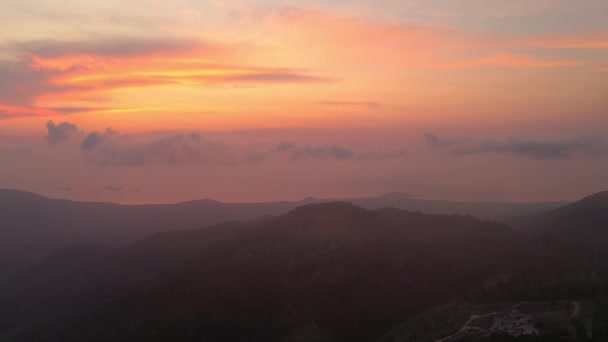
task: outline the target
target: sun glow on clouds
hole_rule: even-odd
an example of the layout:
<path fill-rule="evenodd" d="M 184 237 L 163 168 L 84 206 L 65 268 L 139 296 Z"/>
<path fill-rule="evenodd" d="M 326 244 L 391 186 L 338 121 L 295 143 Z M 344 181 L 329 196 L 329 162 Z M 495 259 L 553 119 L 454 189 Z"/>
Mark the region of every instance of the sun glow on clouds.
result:
<path fill-rule="evenodd" d="M 254 199 L 251 183 L 276 200 L 294 194 L 321 195 L 314 188 L 335 196 L 337 182 L 351 194 L 392 191 L 406 183 L 404 190 L 417 192 L 415 184 L 458 184 L 456 198 L 480 181 L 508 194 L 522 177 L 553 191 L 572 183 L 553 172 L 559 163 L 561 173 L 589 181 L 586 193 L 606 184 L 606 170 L 597 167 L 595 159 L 608 157 L 604 133 L 608 127 L 606 112 L 608 25 L 601 14 L 608 10 L 608 1 L 526 0 L 467 0 L 433 1 L 395 0 L 294 1 L 272 0 L 199 1 L 191 0 L 154 1 L 112 0 L 94 2 L 47 0 L 8 0 L 0 13 L 0 136 L 0 161 L 3 173 L 0 186 L 23 187 L 38 183 L 37 192 L 52 183 L 52 189 L 80 177 L 72 194 L 100 179 L 99 190 L 109 184 L 153 188 L 170 172 L 176 182 L 161 183 L 160 197 L 167 193 L 181 200 L 193 198 L 210 189 L 202 178 L 218 184 L 216 196 L 234 200 L 228 193 L 242 187 L 241 198 Z M 423 145 L 417 138 L 425 132 L 439 132 L 429 140 L 437 147 Z M 177 197 L 176 185 L 190 195 Z M 442 136 L 471 138 L 463 142 Z M 90 200 L 91 189 L 79 193 Z M 190 137 L 190 132 L 201 132 L 201 138 Z M 581 190 L 572 185 L 568 195 Z"/>
<path fill-rule="evenodd" d="M 592 68 L 585 59 L 562 53 L 563 49 L 604 49 L 608 37 L 603 33 L 549 34 L 497 32 L 460 28 L 447 22 L 410 23 L 365 16 L 363 11 L 336 11 L 332 9 L 241 5 L 217 5 L 204 7 L 226 13 L 213 15 L 215 28 L 223 18 L 233 26 L 217 33 L 206 31 L 195 35 L 186 30 L 192 23 L 176 29 L 186 38 L 159 35 L 154 38 L 111 38 L 65 41 L 34 40 L 11 46 L 25 71 L 35 77 L 4 86 L 0 80 L 0 88 L 11 87 L 21 101 L 17 103 L 0 97 L 1 119 L 31 116 L 59 116 L 70 114 L 82 120 L 99 122 L 110 119 L 143 131 L 162 128 L 163 117 L 180 118 L 184 125 L 197 125 L 220 129 L 313 126 L 375 121 L 382 124 L 407 123 L 421 119 L 428 121 L 438 95 L 457 113 L 470 111 L 463 103 L 477 101 L 477 97 L 494 98 L 502 93 L 483 85 L 486 79 L 500 77 L 504 82 L 516 77 L 519 69 L 551 69 L 550 73 L 564 73 L 567 68 Z M 468 88 L 456 89 L 448 84 L 469 83 Z M 376 103 L 375 107 L 347 105 L 354 103 Z M 195 8 L 188 8 L 189 18 L 196 14 Z M 318 103 L 334 103 L 339 105 L 319 107 Z M 466 75 L 457 70 L 476 70 Z M 402 108 L 414 109 L 404 115 Z M 537 73 L 531 77 L 541 79 L 543 75 Z"/>
<path fill-rule="evenodd" d="M 161 50 L 156 52 L 142 53 L 133 52 L 123 55 L 110 55 L 87 53 L 78 53 L 54 56 L 30 54 L 31 68 L 50 73 L 49 82 L 58 88 L 67 90 L 56 93 L 39 94 L 36 104 L 41 107 L 48 106 L 74 106 L 74 99 L 81 106 L 88 102 L 90 106 L 95 107 L 100 97 L 109 100 L 118 96 L 122 93 L 136 93 L 144 89 L 161 87 L 169 93 L 182 90 L 214 86 L 236 84 L 259 84 L 263 85 L 284 84 L 320 83 L 327 81 L 322 77 L 299 70 L 277 67 L 263 67 L 222 63 L 223 60 L 234 60 L 231 52 L 221 48 L 210 47 L 199 43 L 192 43 L 191 47 L 174 51 Z M 185 109 L 173 103 L 169 106 L 167 102 L 171 103 L 170 98 L 153 97 L 146 100 L 148 106 L 141 106 L 142 109 L 170 107 L 174 110 Z M 135 111 L 135 108 L 109 108 L 103 112 L 120 112 Z M 197 101 L 193 104 L 200 110 L 201 103 Z"/>

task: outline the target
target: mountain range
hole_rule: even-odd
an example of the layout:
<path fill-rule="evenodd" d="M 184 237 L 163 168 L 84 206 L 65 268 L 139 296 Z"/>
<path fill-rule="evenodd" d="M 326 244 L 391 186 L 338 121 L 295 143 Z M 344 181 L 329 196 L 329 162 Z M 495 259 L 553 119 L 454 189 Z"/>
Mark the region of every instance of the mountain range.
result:
<path fill-rule="evenodd" d="M 9 201 L 4 193 L 2 220 L 8 218 L 2 232 L 18 243 L 19 234 L 5 232 L 25 226 L 21 239 L 46 230 L 61 231 L 45 256 L 7 277 L 0 287 L 0 341 L 374 341 L 406 320 L 450 300 L 499 301 L 596 298 L 607 288 L 608 278 L 602 278 L 608 259 L 608 192 L 595 194 L 577 202 L 556 207 L 543 203 L 547 210 L 532 215 L 539 205 L 521 212 L 515 225 L 453 213 L 432 214 L 394 208 L 370 209 L 346 201 L 326 202 L 309 199 L 307 203 L 226 204 L 208 201 L 156 206 L 125 206 L 52 200 L 21 192 L 8 192 L 21 199 Z M 511 279 L 498 287 L 479 288 L 489 280 L 508 273 Z M 557 279 L 586 279 L 580 287 L 566 288 Z M 601 318 L 594 326 L 595 338 L 603 339 Z M 366 203 L 394 200 L 395 194 L 377 199 L 365 199 Z M 109 231 L 86 235 L 87 229 L 99 229 L 106 224 Z M 228 208 L 242 216 L 231 217 Z M 86 221 L 100 224 L 78 226 Z M 263 212 L 261 208 L 286 212 Z"/>
<path fill-rule="evenodd" d="M 57 250 L 75 244 L 93 244 L 116 245 L 131 243 L 148 235 L 160 232 L 199 228 L 228 221 L 253 219 L 259 217 L 280 215 L 305 204 L 330 202 L 340 200 L 307 198 L 300 201 L 290 202 L 240 203 L 223 203 L 208 199 L 172 204 L 134 205 L 122 205 L 111 203 L 79 202 L 44 197 L 36 194 L 17 190 L 6 189 L 0 191 L 0 217 L 4 226 L 0 230 L 0 282 L 16 272 Z M 347 201 L 368 209 L 390 207 L 435 214 L 456 214 L 469 215 L 496 220 L 514 216 L 521 216 L 540 212 L 560 206 L 562 202 L 548 203 L 495 203 L 457 202 L 415 199 L 406 194 L 393 193 L 378 197 L 346 199 Z"/>

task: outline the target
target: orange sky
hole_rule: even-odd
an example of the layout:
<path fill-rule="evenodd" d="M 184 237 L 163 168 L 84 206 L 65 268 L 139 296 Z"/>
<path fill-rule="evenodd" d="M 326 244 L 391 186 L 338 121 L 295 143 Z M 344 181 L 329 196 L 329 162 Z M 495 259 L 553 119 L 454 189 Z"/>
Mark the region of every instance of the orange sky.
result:
<path fill-rule="evenodd" d="M 608 123 L 608 26 L 602 13 L 608 13 L 608 3 L 594 0 L 568 1 L 478 0 L 438 1 L 311 1 L 306 3 L 274 0 L 206 1 L 179 0 L 173 1 L 114 0 L 82 6 L 80 1 L 11 0 L 1 4 L 0 17 L 6 28 L 0 34 L 0 144 L 0 159 L 15 167 L 0 180 L 0 186 L 25 187 L 32 181 L 14 176 L 29 165 L 14 151 L 35 150 L 38 165 L 61 161 L 87 168 L 111 163 L 94 172 L 105 175 L 125 172 L 140 160 L 145 167 L 148 158 L 162 164 L 169 160 L 186 160 L 196 154 L 196 164 L 220 164 L 242 169 L 248 158 L 269 160 L 266 171 L 271 173 L 290 161 L 267 157 L 286 152 L 313 160 L 351 161 L 351 169 L 397 162 L 426 170 L 437 162 L 467 163 L 473 169 L 472 157 L 503 155 L 504 166 L 511 165 L 505 158 L 530 159 L 545 164 L 555 159 L 568 159 L 574 176 L 583 169 L 571 159 L 590 167 L 590 156 L 602 156 L 604 133 Z M 382 186 L 351 188 L 352 193 L 389 191 L 396 182 L 407 188 L 427 171 L 390 181 L 375 180 Z M 521 199 L 546 198 L 545 194 L 506 193 L 498 188 L 492 198 Z M 165 150 L 179 150 L 179 156 L 155 157 L 149 145 L 168 144 Z M 208 152 L 199 140 L 186 138 L 191 132 L 200 132 L 218 151 Z M 423 138 L 429 131 L 451 143 L 434 146 Z M 291 194 L 261 195 L 235 195 L 235 199 L 277 198 Z M 286 141 L 299 143 L 298 148 L 279 152 L 273 148 Z M 88 190 L 77 194 L 77 198 L 114 198 Z M 451 175 L 461 188 L 470 181 L 463 175 Z M 199 196 L 200 188 L 191 193 L 168 196 L 173 199 Z M 66 183 L 66 178 L 49 179 L 45 189 L 56 188 L 49 183 Z M 47 122 L 68 123 L 51 133 Z M 134 195 L 115 200 L 148 201 Z M 194 177 L 192 169 L 183 169 L 187 181 Z M 600 186 L 605 179 L 600 178 L 586 188 Z M 94 143 L 83 152 L 84 138 Z M 232 198 L 216 188 L 216 197 Z M 498 179 L 486 182 L 497 189 Z M 434 195 L 432 191 L 421 189 L 422 195 Z M 238 178 L 250 175 L 241 169 Z M 560 196 L 574 196 L 571 189 Z M 178 149 L 194 149 L 189 155 Z M 32 190 L 46 191 L 39 185 Z M 51 143 L 53 133 L 59 141 Z"/>

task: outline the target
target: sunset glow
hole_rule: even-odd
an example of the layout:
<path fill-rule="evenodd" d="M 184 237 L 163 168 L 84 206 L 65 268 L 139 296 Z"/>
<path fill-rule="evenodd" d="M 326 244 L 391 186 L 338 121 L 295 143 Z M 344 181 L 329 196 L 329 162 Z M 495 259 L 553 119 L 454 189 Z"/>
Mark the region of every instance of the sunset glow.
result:
<path fill-rule="evenodd" d="M 56 189 L 70 183 L 70 198 L 138 202 L 171 201 L 203 197 L 236 200 L 296 198 L 305 196 L 378 194 L 396 187 L 424 196 L 463 199 L 541 200 L 547 197 L 574 198 L 607 181 L 608 159 L 608 94 L 608 45 L 607 2 L 599 0 L 487 1 L 307 1 L 156 1 L 114 0 L 103 2 L 5 0 L 0 9 L 4 29 L 0 33 L 0 161 L 3 166 L 0 185 L 58 195 Z M 75 125 L 58 144 L 49 144 L 53 133 L 47 130 L 48 121 Z M 535 191 L 513 187 L 522 177 L 542 180 Z M 489 165 L 497 169 L 483 175 L 481 187 L 469 188 L 480 167 Z M 108 183 L 146 191 L 110 193 L 103 190 Z M 338 177 L 339 173 L 349 175 L 330 189 L 323 177 Z M 99 140 L 87 150 L 81 146 L 84 139 L 96 132 Z M 253 191 L 226 189 L 227 183 L 260 188 Z M 176 180 L 156 187 L 154 179 L 166 175 Z M 565 185 L 570 177 L 586 179 L 576 188 Z M 44 180 L 24 169 L 48 169 Z M 282 151 L 278 147 L 287 141 L 301 148 Z M 547 148 L 548 154 L 529 152 L 530 143 L 537 149 Z M 203 176 L 210 184 L 187 185 Z M 601 159 L 601 167 L 589 168 L 594 157 Z M 430 143 L 424 137 L 429 133 L 441 139 Z M 559 166 L 562 174 L 544 175 Z M 292 184 L 304 176 L 304 184 Z M 117 133 L 104 135 L 108 128 Z"/>

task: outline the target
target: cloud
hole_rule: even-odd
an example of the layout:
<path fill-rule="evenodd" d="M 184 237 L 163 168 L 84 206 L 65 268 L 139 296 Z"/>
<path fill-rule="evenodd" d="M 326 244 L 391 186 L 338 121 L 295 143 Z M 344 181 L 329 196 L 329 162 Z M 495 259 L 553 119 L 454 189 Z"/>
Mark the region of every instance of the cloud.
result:
<path fill-rule="evenodd" d="M 582 154 L 588 156 L 593 156 L 608 153 L 608 141 L 600 138 L 581 138 L 569 140 L 557 141 L 541 141 L 537 140 L 508 138 L 503 140 L 488 139 L 482 141 L 471 147 L 465 147 L 458 150 L 459 153 L 466 154 L 486 153 L 511 154 L 523 156 L 538 159 L 556 159 L 572 157 L 577 154 Z"/>
<path fill-rule="evenodd" d="M 49 145 L 54 145 L 60 143 L 69 141 L 72 135 L 78 132 L 78 128 L 76 125 L 69 122 L 64 122 L 56 124 L 52 121 L 48 121 L 46 125 L 48 133 L 46 138 Z"/>
<path fill-rule="evenodd" d="M 241 83 L 259 85 L 297 84 L 304 85 L 334 81 L 340 78 L 319 74 L 319 69 L 330 73 L 337 66 L 354 64 L 358 67 L 373 68 L 456 69 L 486 67 L 511 68 L 547 68 L 577 66 L 580 62 L 553 50 L 551 58 L 513 52 L 528 47 L 559 48 L 564 47 L 583 48 L 608 46 L 607 32 L 583 33 L 572 35 L 526 35 L 482 32 L 453 28 L 374 21 L 360 16 L 349 16 L 320 10 L 289 7 L 273 11 L 264 11 L 265 24 L 277 24 L 280 29 L 272 38 L 284 45 L 287 55 L 280 60 L 299 61 L 303 51 L 313 54 L 311 60 L 320 60 L 314 51 L 322 51 L 322 66 L 317 69 L 302 69 L 300 65 L 275 67 L 276 61 L 269 60 L 267 65 L 251 65 L 251 60 L 268 60 L 259 57 L 275 53 L 256 44 L 226 43 L 204 39 L 182 39 L 166 36 L 153 38 L 97 37 L 85 40 L 46 40 L 6 43 L 0 46 L 0 50 L 12 57 L 10 62 L 0 62 L 0 105 L 19 107 L 19 111 L 3 112 L 0 117 L 5 119 L 25 115 L 54 115 L 101 110 L 99 103 L 104 100 L 103 106 L 114 107 L 112 101 L 119 90 L 165 86 L 180 87 L 232 85 Z M 319 105 L 377 108 L 378 104 L 372 101 L 320 101 Z M 50 103 L 56 108 L 41 107 Z M 314 42 L 314 49 L 310 49 L 309 42 Z M 289 55 L 292 51 L 299 56 Z"/>
<path fill-rule="evenodd" d="M 146 88 L 170 85 L 177 87 L 214 86 L 237 83 L 260 84 L 305 84 L 331 81 L 330 79 L 304 70 L 284 67 L 265 67 L 249 64 L 249 54 L 259 48 L 249 44 L 226 44 L 202 40 L 192 40 L 161 37 L 156 39 L 126 38 L 106 38 L 81 41 L 61 41 L 53 40 L 22 42 L 0 45 L 0 51 L 11 54 L 14 60 L 9 62 L 0 62 L 0 110 L 7 106 L 21 109 L 3 113 L 2 117 L 25 115 L 54 115 L 86 112 L 107 109 L 99 107 L 100 99 L 104 100 L 104 106 L 111 106 L 112 95 L 107 92 L 124 89 Z M 67 104 L 48 108 L 42 107 L 46 103 Z M 69 103 L 79 103 L 75 107 Z"/>
<path fill-rule="evenodd" d="M 179 39 L 167 37 L 160 37 L 153 39 L 122 37 L 106 37 L 88 40 L 77 40 L 69 41 L 47 40 L 31 41 L 9 46 L 14 50 L 19 50 L 35 56 L 46 58 L 51 58 L 65 56 L 93 56 L 116 57 L 129 57 L 147 55 L 173 55 L 196 50 L 200 52 L 212 53 L 229 48 L 220 44 L 208 41 L 187 39 Z"/>
<path fill-rule="evenodd" d="M 289 161 L 294 162 L 309 160 L 326 161 L 375 161 L 405 158 L 407 154 L 405 148 L 383 148 L 364 150 L 357 150 L 337 144 L 314 145 L 310 144 L 301 145 L 286 141 L 270 149 L 260 149 L 254 145 L 242 146 L 221 142 L 208 140 L 199 133 L 183 133 L 151 138 L 140 136 L 118 136 L 111 140 L 102 139 L 101 134 L 93 132 L 88 137 L 92 146 L 85 155 L 88 160 L 103 165 L 128 166 L 161 165 L 234 165 L 255 164 L 266 162 L 271 155 L 283 155 L 288 157 Z"/>
<path fill-rule="evenodd" d="M 87 112 L 96 111 L 107 110 L 110 108 L 96 107 L 51 107 L 53 108 L 48 108 L 48 110 L 56 113 L 65 114 L 83 113 Z"/>
<path fill-rule="evenodd" d="M 31 60 L 30 67 L 34 69 L 61 72 L 62 76 L 54 78 L 55 83 L 68 83 L 72 86 L 98 86 L 117 87 L 122 86 L 176 84 L 182 82 L 216 83 L 238 81 L 244 81 L 265 83 L 270 82 L 318 82 L 321 78 L 288 68 L 267 68 L 249 65 L 227 64 L 226 60 L 240 60 L 244 47 L 240 46 L 230 46 L 207 41 L 160 38 L 155 40 L 137 39 L 110 39 L 94 41 L 76 41 L 70 42 L 52 41 L 24 43 L 22 49 L 28 50 Z"/>
<path fill-rule="evenodd" d="M 340 106 L 361 107 L 366 107 L 371 109 L 375 109 L 379 107 L 380 105 L 379 103 L 371 101 L 358 102 L 344 101 L 322 101 L 315 103 L 317 104 L 327 106 Z"/>
<path fill-rule="evenodd" d="M 407 149 L 403 148 L 390 148 L 386 149 L 366 151 L 362 151 L 357 153 L 357 160 L 366 160 L 375 161 L 382 160 L 401 159 L 406 158 L 408 154 Z"/>
<path fill-rule="evenodd" d="M 583 64 L 577 61 L 566 59 L 542 59 L 530 55 L 509 53 L 505 52 L 498 53 L 466 59 L 447 62 L 436 62 L 428 65 L 427 68 L 448 69 L 475 68 L 476 67 L 492 67 L 515 68 L 541 68 L 564 67 L 576 66 L 581 64 Z"/>
<path fill-rule="evenodd" d="M 11 110 L 6 110 L 0 109 L 0 120 L 4 119 L 8 119 L 27 116 L 31 116 L 34 115 L 28 112 L 24 112 Z"/>
<path fill-rule="evenodd" d="M 289 68 L 267 68 L 258 66 L 238 64 L 245 54 L 245 47 L 229 46 L 203 41 L 198 41 L 163 39 L 155 40 L 120 39 L 82 42 L 59 42 L 55 41 L 26 43 L 22 48 L 29 52 L 28 68 L 46 76 L 47 81 L 60 90 L 61 95 L 54 95 L 46 89 L 32 93 L 36 96 L 44 96 L 52 101 L 58 97 L 69 98 L 77 95 L 87 97 L 91 97 L 105 90 L 115 90 L 127 88 L 147 88 L 168 85 L 181 86 L 188 85 L 211 86 L 237 82 L 260 84 L 276 84 L 329 82 L 328 78 Z M 236 64 L 225 63 L 229 61 Z"/>
<path fill-rule="evenodd" d="M 446 148 L 451 153 L 459 155 L 490 154 L 508 154 L 536 159 L 560 159 L 571 158 L 577 156 L 586 156 L 588 157 L 608 154 L 608 140 L 600 137 L 584 137 L 560 140 L 543 140 L 520 138 L 492 139 L 486 139 L 475 141 L 468 141 L 463 139 L 445 138 L 441 138 L 429 133 L 424 138 L 428 144 L 430 136 L 431 145 L 441 148 Z M 448 144 L 434 143 L 432 141 L 448 141 Z"/>
<path fill-rule="evenodd" d="M 428 132 L 423 135 L 423 137 L 424 141 L 429 145 L 435 147 L 447 147 L 459 144 L 463 141 L 460 139 L 445 137 L 440 137 L 432 133 Z"/>
<path fill-rule="evenodd" d="M 387 149 L 369 150 L 358 151 L 350 148 L 335 144 L 317 145 L 300 145 L 286 141 L 277 145 L 272 151 L 276 153 L 280 153 L 288 155 L 290 160 L 294 162 L 302 160 L 333 160 L 342 161 L 351 160 L 362 161 L 383 160 L 404 158 L 407 154 L 405 149 L 395 149 L 391 148 Z"/>
<path fill-rule="evenodd" d="M 27 60 L 18 60 L 20 61 L 0 62 L 0 105 L 16 107 L 30 107 L 37 94 L 57 91 L 56 87 L 50 82 L 50 78 L 53 73 L 48 71 L 33 69 L 29 67 Z"/>
<path fill-rule="evenodd" d="M 267 158 L 267 153 L 263 151 L 259 151 L 256 146 L 253 145 L 248 148 L 245 152 L 245 158 L 247 163 L 251 164 L 255 164 L 259 163 L 263 161 Z"/>
<path fill-rule="evenodd" d="M 39 108 L 34 108 L 30 106 L 21 106 L 9 105 L 0 102 L 0 120 L 5 119 L 10 119 L 36 116 L 53 115 L 58 113 L 51 110 Z"/>
<path fill-rule="evenodd" d="M 118 134 L 119 133 L 111 128 L 107 128 L 105 132 L 101 133 L 96 131 L 89 134 L 85 137 L 81 144 L 81 148 L 85 150 L 92 150 L 103 143 L 108 137 Z"/>
<path fill-rule="evenodd" d="M 254 164 L 265 160 L 267 152 L 258 150 L 255 146 L 241 147 L 221 142 L 215 142 L 206 139 L 198 133 L 183 133 L 160 137 L 132 136 L 120 136 L 110 141 L 106 140 L 99 144 L 99 137 L 95 136 L 94 140 L 96 148 L 90 150 L 86 155 L 88 159 L 102 165 L 131 166 L 156 165 L 217 165 Z"/>
<path fill-rule="evenodd" d="M 533 1 L 525 0 L 454 0 L 450 1 L 389 1 L 388 4 L 401 4 L 397 9 L 407 8 L 408 12 L 415 14 L 418 20 L 430 18 L 445 21 L 446 19 L 459 18 L 459 21 L 473 18 L 476 20 L 489 19 L 494 21 L 498 18 L 513 17 L 524 17 L 542 14 L 553 9 L 566 6 L 566 8 L 578 5 L 579 2 L 574 2 L 567 0 L 537 0 Z"/>
<path fill-rule="evenodd" d="M 282 142 L 276 146 L 274 150 L 278 152 L 290 152 L 298 148 L 298 147 L 295 143 L 286 141 L 287 142 Z"/>
<path fill-rule="evenodd" d="M 544 35 L 528 38 L 525 43 L 529 45 L 552 49 L 604 49 L 608 48 L 608 31 L 598 31 L 594 32 L 588 32 L 573 34 L 552 34 Z"/>
<path fill-rule="evenodd" d="M 558 50 L 562 49 L 604 49 L 608 47 L 608 31 L 583 31 L 572 34 L 559 33 L 543 34 L 482 30 L 452 26 L 417 23 L 411 24 L 369 19 L 364 16 L 346 15 L 335 12 L 295 7 L 285 7 L 270 15 L 283 29 L 287 37 L 292 38 L 286 43 L 295 45 L 294 52 L 305 47 L 299 43 L 313 41 L 316 48 L 324 52 L 326 60 L 334 58 L 333 62 L 348 65 L 383 68 L 459 69 L 484 67 L 507 68 L 551 68 L 579 66 L 586 63 L 586 59 Z M 514 9 L 526 11 L 530 10 L 536 5 L 522 4 L 512 6 L 501 2 L 501 6 L 492 6 L 491 12 L 502 6 L 498 12 L 507 13 Z M 553 49 L 539 54 L 533 53 L 527 54 L 519 52 L 530 48 Z M 462 11 L 461 1 L 457 1 L 453 13 L 471 13 L 471 11 Z M 482 1 L 473 6 L 489 10 L 488 6 Z M 540 6 L 546 8 L 556 5 L 553 3 L 549 6 Z M 499 13 L 487 14 L 493 16 Z"/>
<path fill-rule="evenodd" d="M 239 75 L 233 75 L 224 77 L 216 78 L 216 80 L 227 81 L 234 81 L 258 83 L 304 83 L 325 82 L 329 81 L 329 79 L 322 77 L 303 74 L 292 72 L 266 72 L 264 73 L 246 73 Z"/>
<path fill-rule="evenodd" d="M 326 58 L 335 58 L 336 63 L 369 67 L 373 65 L 378 68 L 458 69 L 484 67 L 515 68 L 545 68 L 581 65 L 581 61 L 558 57 L 547 58 L 513 52 L 528 47 L 543 47 L 543 40 L 529 35 L 523 37 L 518 34 L 482 31 L 452 27 L 402 23 L 370 20 L 360 16 L 350 16 L 319 10 L 294 7 L 287 7 L 280 10 L 273 16 L 285 30 L 285 35 L 293 39 L 287 43 L 297 45 L 293 50 L 305 47 L 298 45 L 300 41 L 314 41 L 316 48 L 325 52 Z"/>
<path fill-rule="evenodd" d="M 291 161 L 298 161 L 304 159 L 312 159 L 323 160 L 327 159 L 340 160 L 345 160 L 352 159 L 356 153 L 354 150 L 338 145 L 333 144 L 318 146 L 299 146 L 294 143 L 288 142 L 281 142 L 273 151 L 289 154 Z"/>
<path fill-rule="evenodd" d="M 105 189 L 108 191 L 113 192 L 121 192 L 123 189 L 123 187 L 118 186 L 106 185 Z"/>
<path fill-rule="evenodd" d="M 58 109 L 40 107 L 36 105 L 37 100 L 44 96 L 56 96 L 60 94 L 78 91 L 82 91 L 82 86 L 78 85 L 60 84 L 56 83 L 54 79 L 62 74 L 55 70 L 48 70 L 32 67 L 30 58 L 26 56 L 20 56 L 20 58 L 14 61 L 6 62 L 0 61 L 0 111 L 4 114 L 0 115 L 0 119 L 13 118 L 38 115 L 45 116 L 76 112 L 67 108 L 56 108 Z"/>

